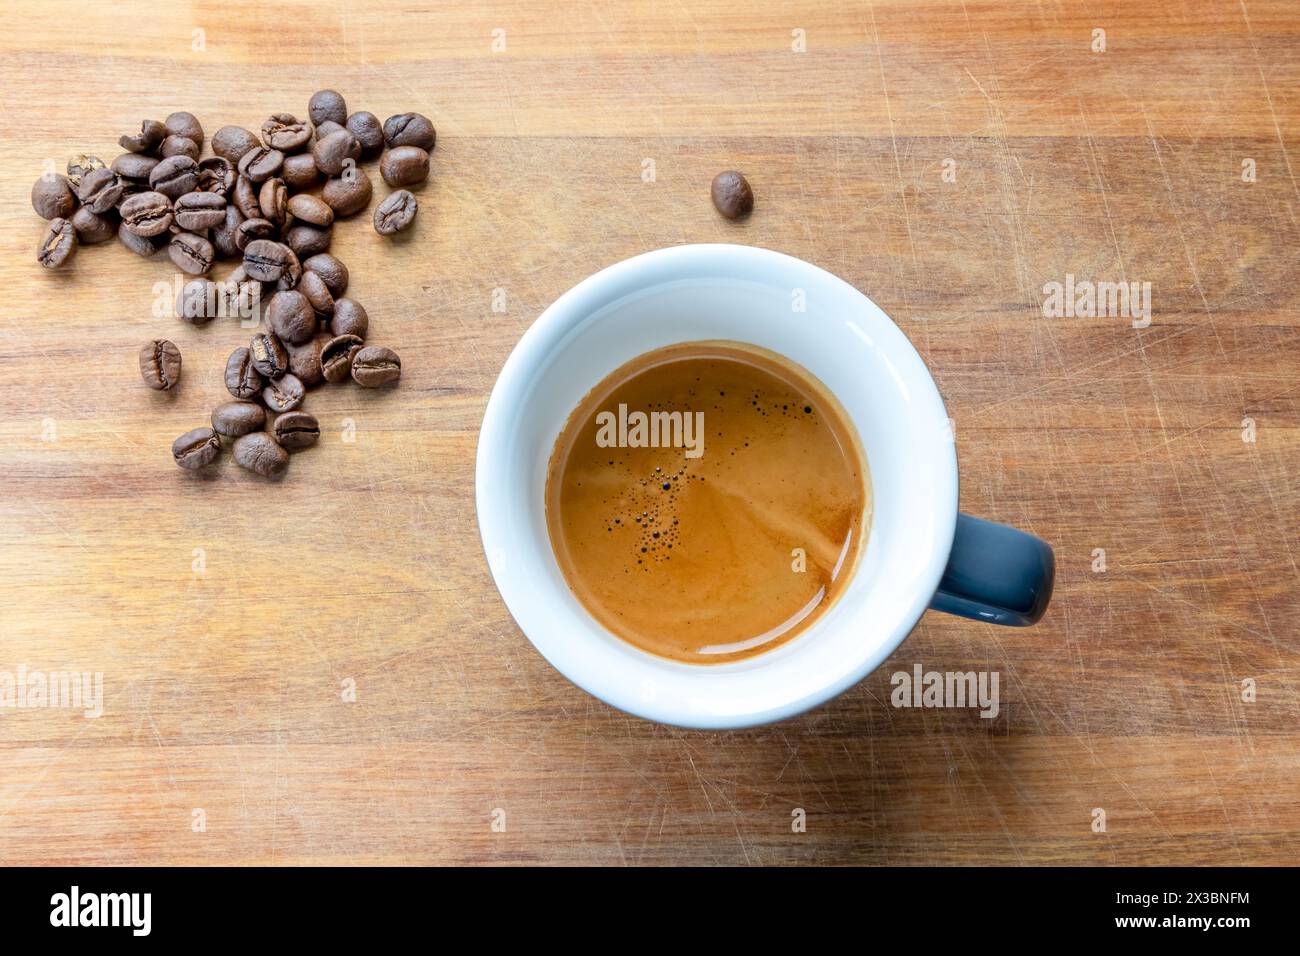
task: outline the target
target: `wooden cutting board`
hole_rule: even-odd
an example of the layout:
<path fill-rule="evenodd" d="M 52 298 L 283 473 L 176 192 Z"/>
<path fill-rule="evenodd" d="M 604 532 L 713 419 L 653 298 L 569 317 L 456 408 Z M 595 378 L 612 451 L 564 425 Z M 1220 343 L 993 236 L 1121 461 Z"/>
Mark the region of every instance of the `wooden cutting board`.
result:
<path fill-rule="evenodd" d="M 893 0 L 871 4 L 630 4 L 84 3 L 19 0 L 0 39 L 0 231 L 0 670 L 102 672 L 103 716 L 50 708 L 0 709 L 0 858 L 9 863 L 1292 863 L 1300 828 L 1299 392 L 1296 276 L 1300 205 L 1300 12 L 1291 1 L 1018 4 Z M 882 669 L 833 703 L 774 727 L 708 734 L 655 726 L 613 711 L 555 674 L 512 623 L 484 566 L 473 507 L 475 436 L 493 379 L 519 336 L 554 297 L 598 268 L 657 246 L 727 240 L 791 252 L 841 275 L 884 307 L 930 363 L 956 425 L 964 510 L 1029 529 L 1057 548 L 1056 601 L 1040 627 L 1012 631 L 930 614 Z M 140 261 L 115 244 L 83 248 L 68 271 L 48 274 L 33 261 L 41 224 L 27 201 L 33 179 L 82 149 L 113 159 L 118 135 L 179 108 L 196 112 L 209 134 L 228 122 L 255 128 L 273 111 L 304 113 L 311 92 L 327 85 L 378 116 L 416 109 L 440 131 L 414 234 L 387 242 L 361 216 L 337 228 L 335 244 L 379 342 L 403 354 L 403 381 L 394 393 L 334 387 L 309 396 L 325 435 L 273 486 L 226 463 L 207 481 L 177 470 L 168 445 L 223 399 L 222 362 L 248 335 L 228 321 L 195 328 L 153 311 L 176 277 L 168 261 Z M 1000 674 L 1001 712 L 892 707 L 890 675 L 914 667 Z M 1045 285 L 1070 282 L 1150 282 L 1151 319 L 1044 315 Z M 135 370 L 138 345 L 156 335 L 175 339 L 186 357 L 178 394 L 148 392 Z M 712 175 L 744 169 L 758 195 L 754 217 L 739 226 L 719 219 L 707 198 Z"/>

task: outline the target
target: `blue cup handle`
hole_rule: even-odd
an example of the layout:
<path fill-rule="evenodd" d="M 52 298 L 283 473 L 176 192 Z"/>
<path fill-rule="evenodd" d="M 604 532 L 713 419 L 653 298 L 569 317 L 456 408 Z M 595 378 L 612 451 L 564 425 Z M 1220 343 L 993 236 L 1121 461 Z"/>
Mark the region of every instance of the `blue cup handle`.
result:
<path fill-rule="evenodd" d="M 1052 548 L 1039 538 L 1014 528 L 959 513 L 953 547 L 943 577 L 930 605 L 932 609 L 976 620 L 1011 626 L 1030 626 L 1044 615 L 1053 590 L 1055 563 Z"/>

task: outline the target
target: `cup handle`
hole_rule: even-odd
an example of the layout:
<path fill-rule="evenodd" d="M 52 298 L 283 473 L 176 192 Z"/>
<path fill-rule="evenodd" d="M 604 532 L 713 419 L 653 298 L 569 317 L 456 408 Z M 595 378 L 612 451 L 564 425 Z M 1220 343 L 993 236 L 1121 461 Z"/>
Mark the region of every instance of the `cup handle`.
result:
<path fill-rule="evenodd" d="M 929 605 L 932 609 L 976 620 L 1011 626 L 1028 626 L 1037 622 L 1046 610 L 1053 590 L 1055 563 L 1052 548 L 1039 538 L 1014 528 L 959 513 L 952 551 L 938 589 Z"/>

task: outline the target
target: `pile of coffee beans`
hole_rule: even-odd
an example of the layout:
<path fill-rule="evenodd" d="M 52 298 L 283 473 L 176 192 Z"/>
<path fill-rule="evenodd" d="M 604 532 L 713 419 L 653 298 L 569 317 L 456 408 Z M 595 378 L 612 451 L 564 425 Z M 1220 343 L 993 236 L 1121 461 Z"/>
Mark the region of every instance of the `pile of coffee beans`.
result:
<path fill-rule="evenodd" d="M 412 226 L 419 202 L 407 188 L 426 181 L 437 134 L 429 118 L 417 113 L 398 114 L 382 122 L 370 112 L 349 113 L 343 96 L 324 89 L 311 96 L 305 121 L 288 112 L 268 116 L 257 134 L 238 126 L 223 126 L 208 141 L 212 155 L 204 157 L 205 132 L 190 112 L 174 112 L 163 121 L 143 120 L 139 133 L 119 138 L 125 152 L 108 165 L 94 155 L 78 155 L 67 162 L 66 175 L 50 173 L 39 178 L 30 193 L 34 210 L 49 222 L 37 249 L 37 261 L 51 269 L 66 265 L 80 247 L 114 238 L 139 256 L 151 257 L 165 249 L 173 265 L 192 277 L 177 295 L 176 316 L 194 325 L 219 317 L 237 317 L 258 331 L 228 358 L 224 381 L 234 399 L 213 409 L 210 426 L 190 430 L 172 444 L 173 459 L 181 468 L 198 469 L 217 461 L 226 438 L 236 463 L 264 477 L 282 477 L 292 452 L 313 445 L 321 434 L 316 418 L 301 409 L 307 389 L 348 379 L 365 388 L 389 387 L 401 377 L 401 359 L 391 348 L 367 345 L 368 315 L 360 304 L 345 296 L 349 269 L 329 252 L 334 221 L 361 213 L 371 202 L 374 186 L 359 162 L 378 158 L 381 177 L 394 190 L 374 208 L 373 227 L 380 236 L 391 236 Z M 155 339 L 139 349 L 139 372 L 150 389 L 171 390 L 181 378 L 181 351 L 168 339 Z M 220 281 L 207 278 L 221 259 L 240 263 Z"/>

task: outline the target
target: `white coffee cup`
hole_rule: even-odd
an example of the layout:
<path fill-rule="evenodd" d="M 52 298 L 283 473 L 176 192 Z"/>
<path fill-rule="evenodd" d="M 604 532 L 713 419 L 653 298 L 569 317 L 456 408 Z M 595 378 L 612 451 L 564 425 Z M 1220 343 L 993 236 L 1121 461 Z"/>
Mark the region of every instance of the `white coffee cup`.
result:
<path fill-rule="evenodd" d="M 608 267 L 576 285 L 542 313 L 511 353 L 489 399 L 478 446 L 476 480 L 477 513 L 489 567 L 510 613 L 542 655 L 575 684 L 617 708 L 651 720 L 695 728 L 735 728 L 783 719 L 825 702 L 861 680 L 898 647 L 929 606 L 998 623 L 1027 624 L 1038 619 L 1051 596 L 1051 548 L 1027 534 L 964 516 L 966 545 L 953 549 L 959 523 L 957 462 L 950 419 L 928 369 L 903 333 L 873 302 L 846 282 L 800 259 L 754 247 L 721 244 L 679 246 L 646 253 Z M 612 635 L 587 612 L 570 591 L 554 556 L 545 521 L 544 493 L 549 457 L 565 420 L 587 393 L 612 371 L 641 354 L 675 343 L 727 339 L 761 346 L 796 362 L 831 390 L 855 427 L 869 462 L 873 512 L 864 554 L 838 600 L 804 632 L 772 650 L 741 661 L 714 665 L 685 664 L 651 655 Z"/>

